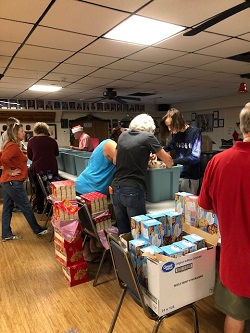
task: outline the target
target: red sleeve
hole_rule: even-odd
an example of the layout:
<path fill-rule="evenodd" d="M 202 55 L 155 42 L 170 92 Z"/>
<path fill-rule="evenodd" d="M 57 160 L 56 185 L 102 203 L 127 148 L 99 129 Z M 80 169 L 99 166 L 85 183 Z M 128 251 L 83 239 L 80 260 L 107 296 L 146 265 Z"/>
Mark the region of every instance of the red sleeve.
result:
<path fill-rule="evenodd" d="M 201 189 L 198 200 L 198 204 L 203 208 L 206 210 L 212 210 L 214 209 L 213 205 L 213 201 L 210 195 L 210 190 L 209 192 L 210 186 L 210 182 L 212 170 L 212 161 L 209 161 L 209 162 L 206 167 L 204 176 Z"/>

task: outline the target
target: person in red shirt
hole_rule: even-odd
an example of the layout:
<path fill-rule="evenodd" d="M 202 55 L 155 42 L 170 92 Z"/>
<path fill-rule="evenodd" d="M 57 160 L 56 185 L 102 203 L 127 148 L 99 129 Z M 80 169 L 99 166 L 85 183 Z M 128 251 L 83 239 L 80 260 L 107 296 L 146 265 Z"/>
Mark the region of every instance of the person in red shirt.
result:
<path fill-rule="evenodd" d="M 93 152 L 94 148 L 92 141 L 89 135 L 83 131 L 83 127 L 81 125 L 77 125 L 72 128 L 72 132 L 74 136 L 74 138 L 79 140 L 79 145 L 78 147 L 74 146 L 70 146 L 70 149 L 78 150 L 83 151 Z"/>
<path fill-rule="evenodd" d="M 243 141 L 237 141 L 234 146 L 214 156 L 207 166 L 205 172 L 198 202 L 200 206 L 209 211 L 212 210 L 217 214 L 221 236 L 221 242 L 220 265 L 219 278 L 215 292 L 215 300 L 217 308 L 226 314 L 224 329 L 224 333 L 244 333 L 245 321 L 250 319 L 250 285 L 249 281 L 250 273 L 250 211 L 249 207 L 250 171 L 250 103 L 247 103 L 240 113 L 240 129 L 243 134 Z"/>
<path fill-rule="evenodd" d="M 2 241 L 21 239 L 21 235 L 13 234 L 11 227 L 12 210 L 14 206 L 14 202 L 16 203 L 26 219 L 34 233 L 39 236 L 46 234 L 51 230 L 42 228 L 37 222 L 35 217 L 29 200 L 23 184 L 27 177 L 27 157 L 21 150 L 19 144 L 24 138 L 25 133 L 22 124 L 18 123 L 14 123 L 9 126 L 7 130 L 7 135 L 0 157 L 0 164 L 2 165 L 3 169 L 0 181 L 3 191 L 2 225 Z"/>

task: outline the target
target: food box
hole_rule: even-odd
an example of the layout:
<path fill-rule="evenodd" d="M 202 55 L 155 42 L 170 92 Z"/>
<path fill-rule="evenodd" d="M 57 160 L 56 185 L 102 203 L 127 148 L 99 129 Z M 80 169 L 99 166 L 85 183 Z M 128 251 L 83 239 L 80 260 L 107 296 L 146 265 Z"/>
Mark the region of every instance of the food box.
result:
<path fill-rule="evenodd" d="M 84 261 L 82 247 L 82 241 L 81 236 L 76 242 L 70 243 L 64 242 L 62 245 L 62 242 L 55 239 L 54 243 L 55 247 L 55 256 L 58 261 L 66 267 L 72 266 Z"/>
<path fill-rule="evenodd" d="M 177 258 L 174 258 L 156 254 L 153 256 L 147 253 L 147 277 L 148 289 L 144 289 L 144 294 L 145 301 L 152 310 L 160 316 L 176 310 L 186 305 L 194 302 L 213 294 L 215 283 L 216 259 L 216 245 L 218 241 L 218 235 L 211 235 L 184 223 L 183 228 L 184 234 L 191 234 L 195 233 L 205 239 L 206 247 L 202 249 Z M 127 245 L 129 234 L 125 234 L 120 236 L 123 243 Z"/>
<path fill-rule="evenodd" d="M 91 192 L 89 193 L 80 195 L 80 196 L 86 203 L 88 207 L 91 214 L 102 211 L 107 210 L 108 210 L 108 206 L 107 197 L 106 195 L 99 192 Z"/>
<path fill-rule="evenodd" d="M 65 277 L 70 287 L 83 283 L 88 282 L 89 278 L 88 275 L 87 266 L 87 262 L 81 262 L 80 264 L 74 265 L 70 267 L 66 267 L 62 266 L 62 269 Z"/>
<path fill-rule="evenodd" d="M 63 180 L 61 181 L 51 182 L 51 186 L 52 192 L 51 197 L 52 195 L 53 200 L 60 201 L 61 201 L 67 198 L 69 200 L 75 200 L 76 198 L 76 194 L 75 185 L 74 181 L 68 180 Z"/>

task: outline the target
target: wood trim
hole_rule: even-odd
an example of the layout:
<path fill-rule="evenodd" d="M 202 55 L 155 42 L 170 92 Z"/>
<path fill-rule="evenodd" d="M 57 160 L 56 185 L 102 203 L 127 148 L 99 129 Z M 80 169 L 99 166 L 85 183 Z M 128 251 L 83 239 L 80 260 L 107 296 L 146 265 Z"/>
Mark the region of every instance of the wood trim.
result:
<path fill-rule="evenodd" d="M 52 123 L 55 122 L 56 114 L 56 112 L 40 111 L 35 110 L 33 111 L 26 111 L 14 110 L 16 111 L 10 110 L 0 110 L 0 122 L 6 123 L 8 117 L 14 117 L 20 120 L 20 122 L 30 122 L 28 123 L 41 121 L 42 122 L 48 122 Z"/>

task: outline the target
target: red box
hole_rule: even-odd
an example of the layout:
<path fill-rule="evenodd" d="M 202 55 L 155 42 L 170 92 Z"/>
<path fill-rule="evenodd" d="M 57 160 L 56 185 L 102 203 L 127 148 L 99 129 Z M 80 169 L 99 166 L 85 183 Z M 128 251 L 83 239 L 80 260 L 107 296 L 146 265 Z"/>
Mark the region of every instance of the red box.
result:
<path fill-rule="evenodd" d="M 67 248 L 68 247 L 72 244 L 76 243 L 79 239 L 82 239 L 82 228 L 80 223 L 78 223 L 74 237 L 72 241 L 70 242 L 67 241 L 62 234 L 58 228 L 54 228 L 54 241 L 61 245 L 61 247 Z"/>
<path fill-rule="evenodd" d="M 57 241 L 57 239 L 56 238 L 54 242 L 55 248 L 55 253 L 56 259 L 66 267 L 75 265 L 79 263 L 82 263 L 84 259 L 83 257 L 82 244 L 82 238 L 80 237 L 77 241 L 72 243 Z"/>
<path fill-rule="evenodd" d="M 101 211 L 107 210 L 108 208 L 107 196 L 104 194 L 97 192 L 89 192 L 91 193 L 83 194 L 80 197 L 85 200 L 86 203 L 91 213 L 95 213 Z"/>
<path fill-rule="evenodd" d="M 69 200 L 75 200 L 76 197 L 75 184 L 73 181 L 69 180 L 65 180 L 61 181 L 51 182 L 52 193 L 52 197 L 54 200 L 61 201 L 67 198 Z"/>
<path fill-rule="evenodd" d="M 88 282 L 89 278 L 88 280 L 87 263 L 88 262 L 83 262 L 76 265 L 74 265 L 70 267 L 62 267 L 63 272 L 66 280 L 68 283 L 70 287 L 83 283 Z"/>

